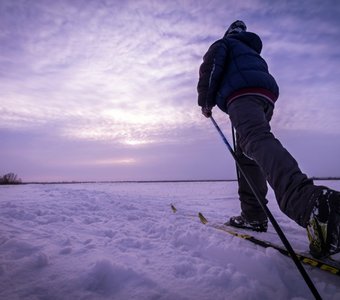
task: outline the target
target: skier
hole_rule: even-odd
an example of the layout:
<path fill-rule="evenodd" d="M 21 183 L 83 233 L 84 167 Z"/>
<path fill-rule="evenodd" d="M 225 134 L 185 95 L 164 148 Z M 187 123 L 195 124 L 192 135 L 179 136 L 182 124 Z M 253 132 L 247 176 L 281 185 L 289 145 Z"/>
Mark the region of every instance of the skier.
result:
<path fill-rule="evenodd" d="M 310 253 L 316 257 L 324 257 L 340 251 L 340 193 L 323 186 L 316 186 L 300 169 L 297 162 L 273 135 L 269 123 L 272 117 L 275 103 L 279 95 L 279 88 L 273 76 L 269 73 L 266 61 L 261 57 L 262 41 L 258 35 L 248 31 L 244 21 L 237 20 L 231 24 L 223 37 L 212 44 L 205 55 L 199 70 L 198 93 L 198 103 L 202 108 L 203 115 L 208 118 L 212 115 L 212 108 L 216 105 L 224 112 L 228 114 L 232 124 L 236 131 L 236 147 L 235 151 L 243 168 L 255 184 L 264 200 L 267 193 L 267 181 L 273 189 L 280 208 L 285 214 L 301 226 L 307 229 L 307 233 L 310 243 Z M 241 207 L 241 214 L 230 218 L 228 224 L 232 226 L 265 232 L 268 226 L 268 219 L 243 176 L 240 173 L 238 190 Z"/>

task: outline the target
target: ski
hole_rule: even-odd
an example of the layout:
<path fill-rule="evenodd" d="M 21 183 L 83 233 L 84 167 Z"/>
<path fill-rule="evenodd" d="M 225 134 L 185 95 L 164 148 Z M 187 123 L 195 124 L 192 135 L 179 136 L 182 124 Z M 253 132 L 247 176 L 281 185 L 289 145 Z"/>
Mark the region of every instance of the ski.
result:
<path fill-rule="evenodd" d="M 275 249 L 285 256 L 290 257 L 289 253 L 284 247 L 268 241 L 260 239 L 259 238 L 247 233 L 241 232 L 242 229 L 238 229 L 227 225 L 209 222 L 203 214 L 199 212 L 196 216 L 198 216 L 200 222 L 205 225 L 242 239 L 246 240 L 260 246 L 264 248 L 268 248 L 270 247 Z M 301 253 L 296 253 L 298 258 L 302 263 L 319 269 L 330 273 L 334 275 L 340 276 L 340 262 L 336 261 L 331 258 L 321 259 L 317 259 L 313 257 L 307 253 Z M 174 213 L 177 213 L 177 208 L 171 203 L 171 208 Z M 192 217 L 192 215 L 189 216 Z"/>

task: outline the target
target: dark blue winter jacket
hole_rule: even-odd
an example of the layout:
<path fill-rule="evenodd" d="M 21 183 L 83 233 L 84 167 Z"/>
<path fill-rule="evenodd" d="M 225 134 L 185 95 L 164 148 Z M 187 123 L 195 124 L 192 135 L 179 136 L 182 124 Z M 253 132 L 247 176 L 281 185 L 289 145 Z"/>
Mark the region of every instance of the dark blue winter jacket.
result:
<path fill-rule="evenodd" d="M 241 96 L 250 95 L 258 95 L 263 97 L 274 104 L 278 97 L 279 93 L 279 88 L 273 76 L 269 73 L 267 63 L 260 55 L 262 48 L 262 42 L 259 36 L 251 32 L 242 32 L 238 33 L 226 35 L 221 39 L 212 44 L 203 58 L 203 62 L 199 71 L 199 79 L 197 88 L 198 92 L 198 104 L 203 107 L 212 107 L 217 104 L 220 109 L 227 112 L 227 104 Z"/>

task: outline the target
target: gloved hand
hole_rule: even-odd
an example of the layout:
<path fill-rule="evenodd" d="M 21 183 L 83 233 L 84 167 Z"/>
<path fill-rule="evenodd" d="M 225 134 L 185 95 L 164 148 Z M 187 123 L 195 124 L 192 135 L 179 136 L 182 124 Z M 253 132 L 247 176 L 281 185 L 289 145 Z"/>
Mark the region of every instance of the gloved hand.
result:
<path fill-rule="evenodd" d="M 212 108 L 210 107 L 202 107 L 202 114 L 207 118 L 208 118 L 212 116 Z"/>

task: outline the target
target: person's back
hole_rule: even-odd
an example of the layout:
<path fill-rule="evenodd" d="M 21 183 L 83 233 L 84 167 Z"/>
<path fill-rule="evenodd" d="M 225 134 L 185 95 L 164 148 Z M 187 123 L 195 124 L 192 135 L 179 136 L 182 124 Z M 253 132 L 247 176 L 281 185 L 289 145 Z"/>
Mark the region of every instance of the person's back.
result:
<path fill-rule="evenodd" d="M 279 88 L 274 78 L 269 72 L 266 61 L 261 57 L 262 43 L 261 39 L 255 33 L 242 31 L 238 33 L 228 34 L 225 35 L 221 42 L 225 44 L 228 54 L 228 64 L 224 71 L 219 91 L 218 90 L 216 101 L 220 109 L 226 112 L 226 105 L 238 97 L 249 93 L 261 95 L 273 103 L 277 100 L 279 93 Z"/>
<path fill-rule="evenodd" d="M 227 111 L 227 105 L 233 100 L 240 96 L 252 94 L 260 95 L 264 97 L 272 103 L 275 103 L 279 95 L 279 88 L 274 78 L 269 72 L 267 64 L 261 56 L 262 42 L 259 36 L 255 33 L 244 31 L 232 31 L 228 30 L 222 38 L 211 45 L 208 51 L 204 56 L 204 62 L 200 68 L 200 76 L 197 88 L 199 96 L 198 100 L 198 104 L 203 107 L 212 107 L 217 104 L 220 109 L 225 112 Z"/>

